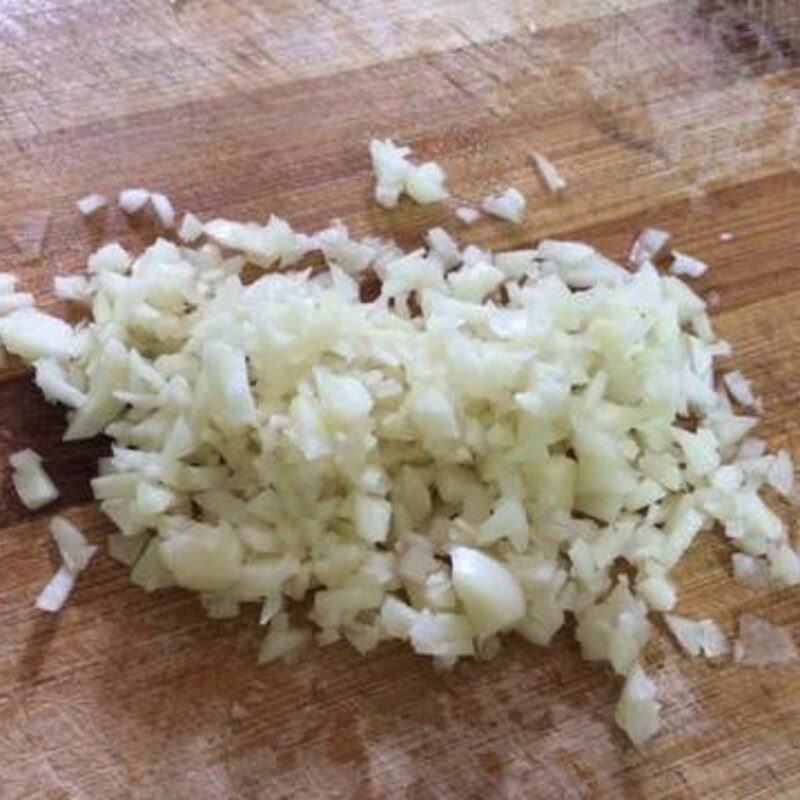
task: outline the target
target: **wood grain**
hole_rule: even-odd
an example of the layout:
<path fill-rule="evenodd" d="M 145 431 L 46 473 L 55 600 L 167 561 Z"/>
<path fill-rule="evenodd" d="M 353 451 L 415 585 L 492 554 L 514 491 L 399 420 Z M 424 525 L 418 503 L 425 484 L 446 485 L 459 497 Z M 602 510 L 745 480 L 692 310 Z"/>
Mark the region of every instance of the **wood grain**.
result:
<path fill-rule="evenodd" d="M 79 270 L 93 247 L 110 236 L 139 247 L 157 232 L 148 219 L 133 225 L 114 212 L 89 225 L 74 211 L 74 200 L 84 192 L 143 185 L 168 191 L 182 210 L 259 220 L 277 211 L 304 228 L 341 216 L 355 231 L 387 234 L 409 245 L 433 222 L 459 233 L 449 209 L 410 207 L 387 214 L 369 202 L 371 183 L 365 145 L 371 135 L 393 135 L 445 165 L 458 202 L 513 182 L 530 197 L 530 217 L 519 230 L 483 221 L 461 237 L 488 246 L 519 245 L 553 233 L 585 239 L 619 257 L 643 224 L 671 229 L 677 246 L 712 262 L 698 289 L 717 294 L 716 325 L 736 348 L 731 364 L 748 372 L 766 402 L 762 434 L 800 457 L 800 180 L 797 173 L 800 138 L 800 22 L 796 3 L 620 0 L 501 0 L 497 2 L 382 0 L 187 0 L 177 8 L 163 0 L 30 0 L 0 4 L 0 259 L 46 307 L 59 308 L 51 293 L 52 275 Z M 292 669 L 254 664 L 259 632 L 253 616 L 226 623 L 207 622 L 193 597 L 174 591 L 151 597 L 128 585 L 124 569 L 100 556 L 84 576 L 68 608 L 56 619 L 35 614 L 31 602 L 53 568 L 44 512 L 30 516 L 13 498 L 6 475 L 0 497 L 0 799 L 27 798 L 753 798 L 800 797 L 800 675 L 797 668 L 750 670 L 686 661 L 664 636 L 648 652 L 664 698 L 665 733 L 643 754 L 632 751 L 611 723 L 618 680 L 582 660 L 566 631 L 549 650 L 510 641 L 500 658 L 437 675 L 427 661 L 392 646 L 365 660 L 339 645 L 316 653 Z M 109 527 L 90 503 L 87 482 L 104 443 L 62 444 L 62 412 L 41 402 L 18 363 L 0 365 L 0 464 L 16 447 L 33 446 L 44 454 L 63 493 L 58 507 L 99 542 Z M 678 568 L 682 613 L 713 615 L 733 634 L 737 614 L 749 610 L 800 634 L 798 591 L 755 593 L 732 584 L 725 543 L 709 533 Z M 28 214 L 44 209 L 52 214 L 42 259 L 25 264 L 13 240 Z M 532 148 L 548 153 L 571 182 L 563 200 L 545 194 L 528 159 Z"/>

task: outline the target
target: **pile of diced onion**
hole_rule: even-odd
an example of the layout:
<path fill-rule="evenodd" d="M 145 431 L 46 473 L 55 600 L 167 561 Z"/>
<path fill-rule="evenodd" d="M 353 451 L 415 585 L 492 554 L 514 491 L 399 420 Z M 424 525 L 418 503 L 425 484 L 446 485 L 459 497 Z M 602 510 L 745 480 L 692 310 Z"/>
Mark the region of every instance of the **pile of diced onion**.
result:
<path fill-rule="evenodd" d="M 243 604 L 258 603 L 266 630 L 261 659 L 293 659 L 308 645 L 345 639 L 362 654 L 396 638 L 446 667 L 463 657 L 492 657 L 508 632 L 545 646 L 573 615 L 584 658 L 607 662 L 626 680 L 616 719 L 637 744 L 657 729 L 656 689 L 639 664 L 652 630 L 648 615 L 672 611 L 677 593 L 669 574 L 699 533 L 719 523 L 737 551 L 736 572 L 742 579 L 787 585 L 800 583 L 800 562 L 784 523 L 758 492 L 765 485 L 788 498 L 793 492 L 793 468 L 787 453 L 767 456 L 763 443 L 749 435 L 757 420 L 741 406 L 745 386 L 735 376 L 728 391 L 714 380 L 713 360 L 731 349 L 715 337 L 703 300 L 678 278 L 660 273 L 646 255 L 629 271 L 580 243 L 548 240 L 531 249 L 494 253 L 457 245 L 442 228 L 430 230 L 425 247 L 405 253 L 389 242 L 353 239 L 341 222 L 311 236 L 297 233 L 275 216 L 265 225 L 191 218 L 191 246 L 160 239 L 138 257 L 111 243 L 89 258 L 87 276 L 61 279 L 60 295 L 90 305 L 90 319 L 75 326 L 26 306 L 0 317 L 2 344 L 31 363 L 45 397 L 70 407 L 67 441 L 106 434 L 114 444 L 92 484 L 95 497 L 119 530 L 108 539 L 111 555 L 131 566 L 133 582 L 150 591 L 177 586 L 197 592 L 210 617 L 235 617 Z M 687 651 L 714 657 L 728 650 L 715 623 L 670 616 L 669 625 Z M 439 199 L 441 178 L 433 168 L 412 182 L 412 192 Z M 380 190 L 384 202 L 396 202 L 407 175 Z M 305 621 L 290 601 L 311 600 Z"/>

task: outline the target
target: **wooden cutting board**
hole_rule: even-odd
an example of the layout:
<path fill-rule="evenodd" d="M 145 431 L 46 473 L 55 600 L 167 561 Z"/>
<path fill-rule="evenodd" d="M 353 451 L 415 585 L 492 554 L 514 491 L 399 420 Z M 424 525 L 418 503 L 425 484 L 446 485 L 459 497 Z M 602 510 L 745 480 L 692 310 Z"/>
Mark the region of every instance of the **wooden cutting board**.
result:
<path fill-rule="evenodd" d="M 306 230 L 341 216 L 357 234 L 381 233 L 411 246 L 435 222 L 478 244 L 515 246 L 552 234 L 583 239 L 620 258 L 644 224 L 672 230 L 676 246 L 713 264 L 697 288 L 713 302 L 717 327 L 736 347 L 731 367 L 744 369 L 765 401 L 762 435 L 800 457 L 800 161 L 800 24 L 796 2 L 604 0 L 428 0 L 186 0 L 177 8 L 164 0 L 30 0 L 0 5 L 0 262 L 52 309 L 51 276 L 80 270 L 92 248 L 110 237 L 138 247 L 157 231 L 147 220 L 131 225 L 114 210 L 87 224 L 73 205 L 83 193 L 140 185 L 167 192 L 182 211 L 262 220 L 275 211 Z M 56 507 L 30 515 L 14 499 L 6 470 L 0 500 L 0 799 L 16 798 L 700 798 L 800 797 L 800 674 L 797 668 L 747 669 L 688 661 L 662 631 L 647 654 L 664 702 L 664 733 L 642 754 L 631 749 L 611 721 L 620 682 L 602 667 L 584 664 L 566 632 L 547 650 L 510 640 L 500 658 L 440 674 L 403 648 L 386 646 L 367 660 L 341 645 L 318 652 L 294 667 L 255 665 L 259 634 L 253 615 L 223 624 L 206 621 L 195 599 L 176 590 L 152 597 L 129 585 L 125 570 L 102 555 L 92 564 L 66 610 L 55 618 L 35 612 L 31 603 L 55 565 L 45 523 L 54 510 L 66 514 L 99 542 L 110 527 L 92 507 L 87 482 L 103 443 L 61 444 L 63 414 L 41 401 L 20 364 L 0 366 L 0 464 L 15 449 L 30 445 L 43 454 L 63 494 Z M 444 165 L 457 201 L 470 201 L 513 183 L 529 197 L 528 221 L 517 230 L 489 221 L 461 230 L 450 208 L 404 206 L 390 214 L 373 205 L 366 145 L 370 136 L 391 136 Z M 715 617 L 731 635 L 740 612 L 751 611 L 800 635 L 800 592 L 755 592 L 733 585 L 725 543 L 711 533 L 679 567 L 680 612 Z M 548 154 L 571 183 L 562 200 L 545 193 L 528 159 L 533 148 Z M 26 264 L 26 227 L 43 211 L 50 215 L 43 256 Z"/>

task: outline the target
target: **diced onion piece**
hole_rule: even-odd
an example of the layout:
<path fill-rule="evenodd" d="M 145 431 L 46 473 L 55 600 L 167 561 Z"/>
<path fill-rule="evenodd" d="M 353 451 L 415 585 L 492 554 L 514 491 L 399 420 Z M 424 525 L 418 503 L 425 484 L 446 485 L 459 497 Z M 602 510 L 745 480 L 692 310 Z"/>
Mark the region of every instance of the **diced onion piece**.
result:
<path fill-rule="evenodd" d="M 118 243 L 114 242 L 104 246 L 90 256 L 87 267 L 90 273 L 103 273 L 107 272 L 122 273 L 127 271 L 131 265 L 132 259 L 129 253 Z"/>
<path fill-rule="evenodd" d="M 92 214 L 104 207 L 108 204 L 108 200 L 104 195 L 97 193 L 92 193 L 79 199 L 76 204 L 81 214 L 87 216 Z"/>
<path fill-rule="evenodd" d="M 452 237 L 441 227 L 429 229 L 426 235 L 426 240 L 429 247 L 441 260 L 443 266 L 447 269 L 458 265 L 461 261 L 461 254 L 459 249 Z"/>
<path fill-rule="evenodd" d="M 759 402 L 753 392 L 749 380 L 738 370 L 723 374 L 723 380 L 732 398 L 745 407 L 754 408 L 758 408 Z"/>
<path fill-rule="evenodd" d="M 409 196 L 418 204 L 426 204 L 443 201 L 449 196 L 444 184 L 445 174 L 441 167 L 435 162 L 427 162 L 419 166 L 413 168 L 408 175 L 405 185 L 405 189 Z"/>
<path fill-rule="evenodd" d="M 660 704 L 656 698 L 656 687 L 653 681 L 644 674 L 637 664 L 631 671 L 626 679 L 622 694 L 616 708 L 615 717 L 617 723 L 625 732 L 634 745 L 641 746 L 656 734 L 660 726 L 659 714 L 660 710 Z"/>
<path fill-rule="evenodd" d="M 42 358 L 35 362 L 35 381 L 48 401 L 61 403 L 72 408 L 79 408 L 86 400 L 86 394 L 75 386 L 70 380 L 58 361 L 53 358 Z"/>
<path fill-rule="evenodd" d="M 629 256 L 629 260 L 636 266 L 641 266 L 647 262 L 649 262 L 662 251 L 670 237 L 669 233 L 662 230 L 651 228 L 646 228 L 637 238 L 632 246 Z"/>
<path fill-rule="evenodd" d="M 143 209 L 149 200 L 151 195 L 148 190 L 141 188 L 129 188 L 121 191 L 119 195 L 118 202 L 119 207 L 127 214 L 133 214 Z"/>
<path fill-rule="evenodd" d="M 88 543 L 81 531 L 66 519 L 55 515 L 50 522 L 51 535 L 56 543 L 65 566 L 74 574 L 79 574 L 86 567 L 96 551 L 97 547 Z"/>
<path fill-rule="evenodd" d="M 77 275 L 63 276 L 56 275 L 53 280 L 53 286 L 55 295 L 60 299 L 88 305 L 91 301 L 91 290 L 88 282 L 85 277 Z"/>
<path fill-rule="evenodd" d="M 453 587 L 477 635 L 485 638 L 510 627 L 523 618 L 525 611 L 525 600 L 521 588 L 511 572 L 498 561 L 480 550 L 464 547 L 456 547 L 451 550 L 452 574 Z"/>
<path fill-rule="evenodd" d="M 166 195 L 157 192 L 153 192 L 150 197 L 153 208 L 162 226 L 168 229 L 173 228 L 175 224 L 175 211 L 172 203 Z"/>
<path fill-rule="evenodd" d="M 356 534 L 370 544 L 383 543 L 387 539 L 391 517 L 391 504 L 383 499 L 362 494 L 358 494 L 354 502 L 354 525 Z"/>
<path fill-rule="evenodd" d="M 65 604 L 75 584 L 76 576 L 65 566 L 61 566 L 46 585 L 37 598 L 35 604 L 37 609 L 52 613 L 58 612 Z"/>
<path fill-rule="evenodd" d="M 470 226 L 476 223 L 480 219 L 481 215 L 480 211 L 470 206 L 461 206 L 456 209 L 454 213 L 461 223 L 466 226 Z"/>
<path fill-rule="evenodd" d="M 673 614 L 665 614 L 664 618 L 670 630 L 679 644 L 686 652 L 695 657 L 702 656 L 713 658 L 727 654 L 729 650 L 727 638 L 717 624 L 711 619 L 695 620 Z"/>
<path fill-rule="evenodd" d="M 708 264 L 700 260 L 673 250 L 672 253 L 673 260 L 670 266 L 670 270 L 674 275 L 695 278 L 701 277 L 708 270 Z"/>
<path fill-rule="evenodd" d="M 481 206 L 481 210 L 488 214 L 519 225 L 522 221 L 526 205 L 525 199 L 521 192 L 513 186 L 498 195 L 488 196 L 482 200 Z"/>
<path fill-rule="evenodd" d="M 790 633 L 787 629 L 775 626 L 752 614 L 743 614 L 739 620 L 739 638 L 734 644 L 734 661 L 746 666 L 780 665 L 794 662 L 797 658 L 797 650 Z"/>
<path fill-rule="evenodd" d="M 57 488 L 42 466 L 42 459 L 36 452 L 30 449 L 14 452 L 9 458 L 9 462 L 12 468 L 12 483 L 21 502 L 29 509 L 36 510 L 54 501 L 59 495 Z"/>
<path fill-rule="evenodd" d="M 195 242 L 203 235 L 203 224 L 193 213 L 187 212 L 184 216 L 179 229 L 178 234 L 179 238 L 185 243 L 190 244 Z"/>
<path fill-rule="evenodd" d="M 532 154 L 532 158 L 542 181 L 547 189 L 553 193 L 560 193 L 567 189 L 567 182 L 559 172 L 555 166 L 545 155 L 535 150 Z"/>
<path fill-rule="evenodd" d="M 73 353 L 75 345 L 72 328 L 62 320 L 31 308 L 22 308 L 0 318 L 0 341 L 8 351 L 29 361 L 34 361 L 43 357 L 67 357 Z"/>
<path fill-rule="evenodd" d="M 374 172 L 376 177 L 375 196 L 376 202 L 387 208 L 397 207 L 402 192 L 406 192 L 416 203 L 424 204 L 441 201 L 449 197 L 444 185 L 445 176 L 441 167 L 435 162 L 427 162 L 418 166 L 407 160 L 411 152 L 408 147 L 398 147 L 390 140 L 372 140 L 370 144 L 370 153 Z"/>
<path fill-rule="evenodd" d="M 86 567 L 98 548 L 88 543 L 81 531 L 64 518 L 56 516 L 51 519 L 50 530 L 61 556 L 62 565 L 53 576 L 36 600 L 36 608 L 52 613 L 58 612 L 63 606 L 71 593 L 78 576 Z"/>
<path fill-rule="evenodd" d="M 447 612 L 434 613 L 423 609 L 410 625 L 409 635 L 412 646 L 417 653 L 449 659 L 474 655 L 474 640 L 475 632 L 469 620 L 464 616 Z"/>

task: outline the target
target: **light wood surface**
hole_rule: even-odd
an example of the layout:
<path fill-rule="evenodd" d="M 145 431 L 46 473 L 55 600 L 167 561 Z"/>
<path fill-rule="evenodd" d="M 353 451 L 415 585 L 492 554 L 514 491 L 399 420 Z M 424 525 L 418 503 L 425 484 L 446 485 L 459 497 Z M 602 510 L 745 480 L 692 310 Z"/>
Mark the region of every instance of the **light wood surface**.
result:
<path fill-rule="evenodd" d="M 388 134 L 444 164 L 456 199 L 468 201 L 512 183 L 530 197 L 529 220 L 518 230 L 483 221 L 461 237 L 487 246 L 519 245 L 553 233 L 586 240 L 619 257 L 642 225 L 672 230 L 677 247 L 712 262 L 699 288 L 718 297 L 715 322 L 766 403 L 762 434 L 800 458 L 800 23 L 797 2 L 649 2 L 645 0 L 384 0 L 186 0 L 176 8 L 165 0 L 0 0 L 0 262 L 53 309 L 52 274 L 79 270 L 93 247 L 110 236 L 138 246 L 157 230 L 147 222 L 131 226 L 116 212 L 88 225 L 73 208 L 80 195 L 138 184 L 168 192 L 181 210 L 263 220 L 274 210 L 305 229 L 342 217 L 356 232 L 388 234 L 409 246 L 433 222 L 460 231 L 449 209 L 405 206 L 389 214 L 372 204 L 367 139 Z M 62 413 L 44 404 L 17 362 L 0 366 L 0 464 L 14 448 L 33 446 L 43 454 L 63 493 L 56 507 L 31 516 L 15 501 L 5 472 L 0 501 L 0 799 L 63 798 L 625 798 L 800 798 L 800 669 L 746 669 L 684 660 L 662 632 L 647 654 L 664 699 L 664 732 L 645 753 L 634 752 L 611 722 L 619 682 L 603 669 L 583 662 L 566 632 L 547 650 L 511 640 L 500 658 L 442 674 L 403 648 L 386 646 L 367 660 L 341 645 L 316 652 L 295 667 L 255 665 L 259 632 L 253 614 L 225 624 L 207 621 L 194 598 L 175 590 L 151 597 L 130 586 L 124 568 L 98 556 L 64 612 L 55 619 L 36 613 L 31 603 L 55 564 L 45 522 L 54 510 L 65 513 L 99 542 L 109 527 L 91 505 L 87 482 L 103 443 L 61 444 Z M 788 627 L 800 643 L 799 591 L 758 593 L 733 585 L 725 543 L 712 533 L 678 567 L 681 613 L 714 616 L 730 634 L 743 610 Z M 14 242 L 31 212 L 52 213 L 42 259 L 26 264 Z M 532 148 L 546 152 L 571 182 L 567 198 L 555 199 L 542 189 L 528 158 Z"/>

